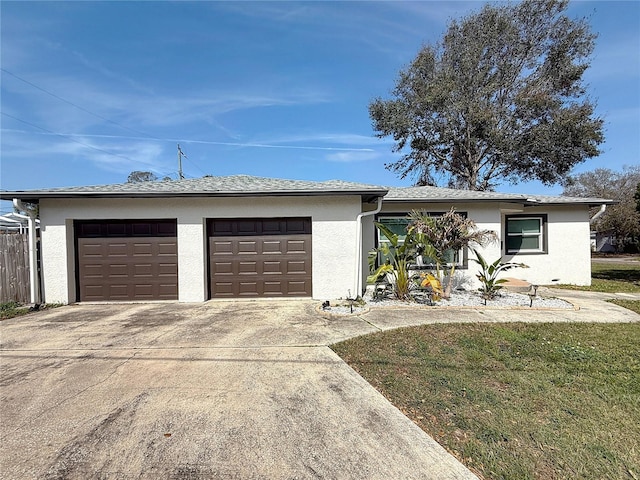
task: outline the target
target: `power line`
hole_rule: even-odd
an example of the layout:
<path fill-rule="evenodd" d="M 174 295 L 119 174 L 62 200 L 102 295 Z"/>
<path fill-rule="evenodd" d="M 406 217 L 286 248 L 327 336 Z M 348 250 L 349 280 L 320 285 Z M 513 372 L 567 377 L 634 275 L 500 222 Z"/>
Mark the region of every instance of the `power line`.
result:
<path fill-rule="evenodd" d="M 44 128 L 29 122 L 16 117 L 5 112 L 0 112 L 1 114 L 6 116 L 22 123 L 30 126 L 44 131 L 50 134 L 62 137 L 84 146 L 91 149 L 110 155 L 119 157 L 127 160 L 131 162 L 135 162 L 136 161 L 124 155 L 119 154 L 108 151 L 82 142 L 77 140 L 71 136 L 63 134 L 53 132 Z"/>
<path fill-rule="evenodd" d="M 28 85 L 49 95 L 88 114 L 126 130 L 136 133 L 150 139 L 166 142 L 173 141 L 159 138 L 144 132 L 134 129 L 91 111 L 54 93 L 53 93 L 42 87 L 4 68 L 0 67 L 1 71 L 23 82 Z M 40 128 L 44 131 L 60 136 L 66 136 L 63 134 L 59 134 L 34 125 L 30 125 L 36 128 Z M 192 160 L 188 159 L 193 166 L 194 166 L 204 174 L 207 174 L 196 164 Z M 119 137 L 113 136 L 117 138 L 127 138 L 125 137 Z M 21 121 L 21 120 L 16 118 L 16 120 Z M 28 123 L 23 121 L 23 123 L 30 124 Z M 97 148 L 88 146 L 91 148 Z M 82 145 L 89 146 L 84 144 Z"/>
<path fill-rule="evenodd" d="M 0 68 L 1 71 L 12 76 L 17 79 L 53 97 L 78 109 L 88 114 L 124 129 L 153 139 L 160 140 L 147 133 L 128 127 L 103 116 L 89 110 L 43 88 L 4 68 Z"/>
<path fill-rule="evenodd" d="M 163 142 L 169 142 L 173 143 L 180 142 L 188 144 L 199 144 L 210 145 L 229 146 L 249 148 L 262 148 L 285 149 L 317 150 L 324 151 L 342 151 L 365 152 L 373 152 L 376 150 L 369 148 L 354 148 L 309 146 L 291 145 L 280 145 L 256 143 L 227 142 L 189 139 L 169 138 L 162 139 L 154 137 L 147 138 L 143 137 L 138 137 L 115 135 L 88 134 L 82 136 L 100 138 L 118 138 L 138 140 L 150 139 Z M 56 135 L 79 135 L 71 133 L 53 133 Z M 1 128 L 0 131 L 12 131 L 12 129 Z M 25 133 L 27 132 L 16 131 L 19 133 Z"/>

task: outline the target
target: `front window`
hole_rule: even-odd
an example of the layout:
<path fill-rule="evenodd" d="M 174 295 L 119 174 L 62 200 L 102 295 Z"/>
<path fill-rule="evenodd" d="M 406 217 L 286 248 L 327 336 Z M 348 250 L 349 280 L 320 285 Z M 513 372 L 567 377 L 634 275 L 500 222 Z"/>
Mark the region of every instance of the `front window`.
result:
<path fill-rule="evenodd" d="M 546 215 L 540 215 L 536 216 L 510 216 L 506 217 L 506 233 L 505 237 L 506 245 L 506 253 L 544 253 L 546 250 L 545 231 L 546 225 Z"/>
<path fill-rule="evenodd" d="M 377 218 L 378 223 L 385 225 L 390 231 L 399 236 L 399 244 L 404 241 L 410 221 L 408 217 L 404 216 L 381 216 Z M 466 263 L 466 255 L 463 255 L 463 251 L 446 250 L 443 261 L 447 264 L 454 264 L 461 266 L 463 262 L 462 260 L 464 256 L 464 263 Z M 436 264 L 436 260 L 423 255 L 421 260 L 417 265 L 432 266 Z M 377 228 L 377 245 L 390 242 L 385 235 Z M 384 263 L 385 259 L 380 253 L 378 260 L 380 264 Z M 434 213 L 430 215 L 436 216 L 439 213 Z"/>

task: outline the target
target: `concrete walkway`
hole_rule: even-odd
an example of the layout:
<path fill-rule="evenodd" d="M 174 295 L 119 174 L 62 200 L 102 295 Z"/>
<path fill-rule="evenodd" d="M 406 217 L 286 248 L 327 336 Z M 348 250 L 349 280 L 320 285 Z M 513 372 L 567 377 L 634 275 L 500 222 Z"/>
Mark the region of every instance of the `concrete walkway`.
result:
<path fill-rule="evenodd" d="M 373 309 L 365 315 L 337 317 L 318 315 L 316 301 L 211 302 L 203 304 L 73 305 L 0 322 L 1 341 L 0 408 L 0 479 L 105 479 L 300 479 L 304 478 L 357 479 L 471 479 L 476 477 L 403 415 L 332 352 L 327 345 L 358 335 L 417 323 L 469 321 L 640 321 L 639 315 L 574 291 L 569 295 L 579 309 L 560 311 L 425 308 L 421 309 Z"/>

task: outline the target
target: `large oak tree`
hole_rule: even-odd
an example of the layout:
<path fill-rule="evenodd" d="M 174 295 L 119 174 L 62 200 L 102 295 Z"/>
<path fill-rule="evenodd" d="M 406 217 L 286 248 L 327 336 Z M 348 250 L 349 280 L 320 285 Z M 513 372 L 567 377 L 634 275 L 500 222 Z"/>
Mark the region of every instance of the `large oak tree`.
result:
<path fill-rule="evenodd" d="M 413 62 L 400 73 L 390 99 L 375 98 L 368 107 L 377 137 L 391 136 L 395 141 L 394 151 L 403 153 L 402 158 L 386 167 L 403 177 L 412 176 L 418 179 L 418 184 L 444 185 L 475 190 L 492 190 L 497 184 L 537 179 L 549 185 L 561 182 L 575 165 L 599 154 L 598 146 L 603 140 L 603 120 L 594 114 L 594 104 L 587 96 L 582 79 L 594 47 L 595 37 L 585 19 L 571 19 L 565 13 L 569 1 L 559 0 L 525 0 L 517 4 L 483 6 L 481 11 L 459 20 L 452 20 L 440 44 L 423 46 Z"/>

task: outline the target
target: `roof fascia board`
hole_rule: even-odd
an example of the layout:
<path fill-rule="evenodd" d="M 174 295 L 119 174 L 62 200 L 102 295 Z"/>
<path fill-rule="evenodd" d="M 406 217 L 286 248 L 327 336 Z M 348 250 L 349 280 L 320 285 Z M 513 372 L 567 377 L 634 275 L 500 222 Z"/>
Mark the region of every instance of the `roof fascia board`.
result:
<path fill-rule="evenodd" d="M 16 198 L 26 201 L 37 201 L 42 199 L 100 198 L 169 198 L 192 197 L 272 197 L 285 196 L 289 197 L 310 196 L 361 196 L 368 200 L 377 198 L 385 195 L 388 190 L 338 190 L 316 191 L 285 190 L 281 191 L 241 191 L 199 192 L 63 192 L 46 192 L 42 191 L 24 192 L 0 192 L 0 200 L 12 200 Z"/>

